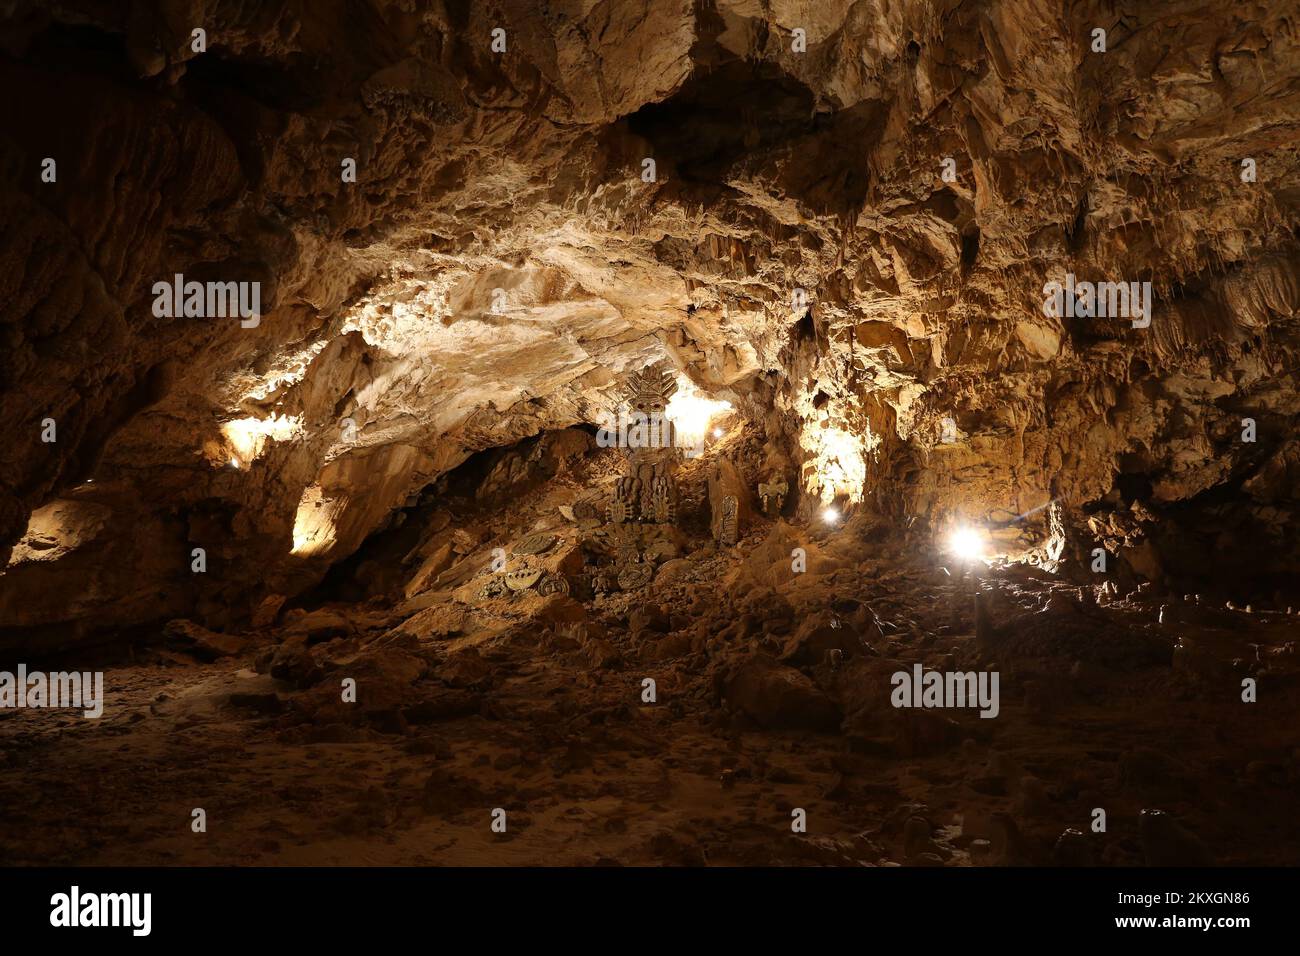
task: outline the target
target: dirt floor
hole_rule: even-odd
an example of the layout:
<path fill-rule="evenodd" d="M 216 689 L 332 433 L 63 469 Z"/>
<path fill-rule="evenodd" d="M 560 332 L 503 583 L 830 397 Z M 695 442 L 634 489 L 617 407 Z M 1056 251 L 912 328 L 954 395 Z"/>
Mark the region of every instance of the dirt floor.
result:
<path fill-rule="evenodd" d="M 863 515 L 832 528 L 749 515 L 738 545 L 719 547 L 709 536 L 705 459 L 683 472 L 682 532 L 644 587 L 593 594 L 581 569 L 599 569 L 606 525 L 576 504 L 612 481 L 611 465 L 597 454 L 513 489 L 507 505 L 485 505 L 496 478 L 518 465 L 499 458 L 474 492 L 447 486 L 321 587 L 357 598 L 266 607 L 265 619 L 233 636 L 177 621 L 103 660 L 106 704 L 99 721 L 50 710 L 0 712 L 0 863 L 20 864 L 748 865 L 1292 864 L 1300 855 L 1293 791 L 1300 778 L 1295 642 L 1300 618 L 1281 610 L 1210 608 L 1207 597 L 1101 590 L 1026 564 L 946 566 L 925 542 Z M 918 663 L 942 670 L 998 670 L 1001 712 L 893 708 L 890 675 Z M 572 591 L 484 593 L 494 549 L 539 533 L 558 539 L 545 555 L 510 559 L 575 581 Z M 806 549 L 807 571 L 789 570 L 793 547 Z M 1257 681 L 1257 702 L 1241 701 L 1244 677 Z M 205 810 L 206 831 L 195 832 L 194 809 Z M 492 829 L 496 809 L 505 810 L 505 833 Z M 356 681 L 356 702 L 344 701 L 346 680 Z"/>

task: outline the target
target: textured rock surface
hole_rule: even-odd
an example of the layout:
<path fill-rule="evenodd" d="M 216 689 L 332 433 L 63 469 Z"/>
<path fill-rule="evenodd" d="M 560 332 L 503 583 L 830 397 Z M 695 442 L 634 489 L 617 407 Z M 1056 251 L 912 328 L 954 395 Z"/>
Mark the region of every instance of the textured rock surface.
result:
<path fill-rule="evenodd" d="M 15 863 L 787 864 L 864 865 L 1294 863 L 1297 699 L 1300 301 L 1300 27 L 1293 2 L 921 0 L 258 0 L 11 0 L 0 8 L 0 527 L 0 672 L 13 660 L 105 671 L 102 723 L 51 710 L 5 710 L 0 729 L 0 858 Z M 680 424 L 704 424 L 676 468 L 672 520 L 615 525 L 604 510 L 634 456 L 599 432 L 632 376 L 658 360 L 677 370 Z M 261 284 L 258 321 L 155 315 L 155 284 L 174 278 Z M 1149 281 L 1150 322 L 1045 311 L 1046 284 Z M 974 705 L 896 702 L 895 680 L 921 671 L 1000 677 L 1000 698 Z M 963 520 L 987 560 L 946 553 L 949 530 Z M 759 482 L 789 484 L 780 513 L 760 511 Z M 716 516 L 736 497 L 739 527 L 719 545 Z M 187 815 L 202 804 L 215 824 L 197 841 Z M 507 834 L 486 825 L 491 807 L 509 808 Z"/>
<path fill-rule="evenodd" d="M 351 554 L 429 483 L 476 452 L 555 428 L 598 421 L 625 373 L 667 354 L 700 389 L 761 424 L 803 493 L 800 507 L 837 499 L 940 528 L 953 516 L 1024 519 L 1027 546 L 1056 535 L 1055 556 L 1076 557 L 1100 541 L 1146 578 L 1214 576 L 1218 562 L 1258 561 L 1258 574 L 1293 574 L 1300 453 L 1291 424 L 1296 412 L 1300 54 L 1293 7 L 1287 2 L 1138 4 L 797 2 L 405 3 L 19 3 L 7 5 L 0 70 L 5 86 L 0 190 L 0 395 L 7 438 L 0 452 L 0 557 L 15 550 L 0 583 L 0 624 L 7 638 L 64 639 L 101 628 L 187 616 L 216 627 L 249 617 L 266 593 L 297 594 Z M 1042 286 L 1069 273 L 1088 280 L 1152 282 L 1152 325 L 1044 316 Z M 262 322 L 154 318 L 152 284 L 174 276 L 262 283 Z M 207 552 L 206 575 L 190 572 L 194 547 Z M 1244 417 L 1258 422 L 1257 442 L 1240 441 Z M 57 182 L 41 181 L 43 158 L 57 160 Z M 1095 27 L 1107 30 L 1106 53 L 1090 49 Z M 56 421 L 57 442 L 41 442 L 44 418 Z M 341 181 L 344 159 L 356 159 L 356 183 Z M 506 52 L 490 49 L 495 27 L 506 30 Z M 207 50 L 192 50 L 193 28 L 206 30 Z"/>
<path fill-rule="evenodd" d="M 890 521 L 861 512 L 832 527 L 755 517 L 736 545 L 718 549 L 709 533 L 708 476 L 725 456 L 751 481 L 764 463 L 762 430 L 751 422 L 682 467 L 682 556 L 663 563 L 652 584 L 592 596 L 582 584 L 583 551 L 600 546 L 599 528 L 573 514 L 586 496 L 608 492 L 621 472 L 619 450 L 593 449 L 548 478 L 485 497 L 486 475 L 521 476 L 545 439 L 493 451 L 462 466 L 304 598 L 281 610 L 273 597 L 253 631 L 220 633 L 177 618 L 155 642 L 144 628 L 122 634 L 134 652 L 106 648 L 104 713 L 95 726 L 58 711 L 10 710 L 0 722 L 0 848 L 12 863 L 147 864 L 808 865 L 1287 864 L 1300 850 L 1292 820 L 1300 766 L 1293 731 L 1300 714 L 1295 614 L 1210 607 L 1192 595 L 1156 594 L 1150 583 L 1098 586 L 1021 564 L 994 563 L 973 577 L 939 565 L 921 530 L 901 535 Z M 1000 672 L 999 717 L 985 720 L 975 708 L 896 708 L 893 678 L 916 667 Z M 528 590 L 484 596 L 496 548 L 509 556 L 501 575 L 525 566 L 573 576 L 573 595 Z M 195 841 L 187 814 L 200 800 L 222 823 Z M 508 808 L 508 834 L 489 830 L 491 807 Z M 977 588 L 990 623 L 982 641 L 972 598 Z M 446 550 L 451 566 L 432 577 L 425 557 Z M 1258 681 L 1258 703 L 1240 702 L 1243 678 Z M 791 549 L 806 549 L 807 571 L 790 573 Z M 806 811 L 808 832 L 790 829 L 794 809 Z M 1092 829 L 1096 807 L 1106 809 L 1106 832 Z"/>

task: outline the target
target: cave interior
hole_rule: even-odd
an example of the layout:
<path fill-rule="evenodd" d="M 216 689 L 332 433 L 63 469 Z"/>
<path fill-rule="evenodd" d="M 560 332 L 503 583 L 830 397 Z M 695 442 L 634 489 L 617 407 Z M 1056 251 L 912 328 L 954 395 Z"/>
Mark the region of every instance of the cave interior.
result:
<path fill-rule="evenodd" d="M 0 409 L 0 863 L 25 864 L 1107 866 L 1293 863 L 1297 858 L 1300 414 L 1300 20 L 1292 3 L 795 0 L 461 0 L 14 2 L 0 12 Z M 103 674 L 101 715 L 42 704 L 11 677 L 23 672 Z"/>

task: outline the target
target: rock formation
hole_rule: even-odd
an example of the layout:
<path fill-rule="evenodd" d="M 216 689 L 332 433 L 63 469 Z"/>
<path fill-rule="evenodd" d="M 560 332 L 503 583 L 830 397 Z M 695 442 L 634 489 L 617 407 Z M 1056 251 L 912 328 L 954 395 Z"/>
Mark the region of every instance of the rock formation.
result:
<path fill-rule="evenodd" d="M 1290 862 L 1287 845 L 1181 790 L 1196 757 L 1252 791 L 1266 821 L 1297 774 L 1283 704 L 1252 731 L 1237 702 L 1242 679 L 1292 688 L 1300 567 L 1300 323 L 1300 25 L 1293 2 L 856 0 L 353 1 L 61 3 L 15 0 L 0 10 L 0 379 L 0 656 L 9 661 L 96 654 L 132 671 L 107 713 L 208 736 L 218 774 L 241 719 L 278 747 L 366 741 L 422 772 L 419 811 L 452 815 L 496 786 L 589 797 L 623 752 L 621 797 L 643 808 L 673 803 L 649 752 L 783 809 L 815 803 L 841 842 L 777 847 L 755 831 L 730 845 L 690 830 L 691 812 L 663 812 L 664 840 L 642 845 L 611 823 L 605 857 L 699 863 L 701 840 L 732 862 L 1143 862 Z M 1001 667 L 1007 703 L 996 721 L 889 705 L 889 675 L 921 663 L 945 671 Z M 632 407 L 670 420 L 670 448 L 626 450 L 592 439 L 630 393 Z M 410 823 L 402 796 L 340 795 L 329 817 L 361 833 Z M 63 859 L 108 862 L 169 859 L 168 837 L 150 822 L 131 840 L 91 853 L 69 836 Z M 1132 757 L 1149 725 L 1189 748 L 1186 766 Z M 1166 709 L 1212 685 L 1217 739 Z M 1054 748 L 1084 714 L 1104 724 L 1078 761 Z M 1105 802 L 1127 839 L 1094 839 L 1087 813 Z M 520 846 L 519 863 L 561 852 L 559 836 Z M 795 758 L 769 744 L 780 733 L 813 741 Z M 536 832 L 552 833 L 551 804 L 528 809 Z M 939 756 L 915 777 L 896 766 Z M 989 724 L 1030 728 L 1003 741 Z"/>

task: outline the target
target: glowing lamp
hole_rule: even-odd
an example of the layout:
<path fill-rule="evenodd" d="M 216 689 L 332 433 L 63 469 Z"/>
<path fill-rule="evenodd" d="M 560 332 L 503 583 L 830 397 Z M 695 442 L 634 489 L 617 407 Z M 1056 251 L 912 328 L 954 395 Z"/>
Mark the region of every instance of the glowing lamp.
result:
<path fill-rule="evenodd" d="M 681 375 L 678 379 L 678 389 L 667 404 L 664 415 L 674 424 L 678 446 L 685 447 L 701 445 L 706 435 L 710 434 L 711 419 L 732 409 L 731 402 L 710 399 L 701 394 L 688 379 Z"/>
<path fill-rule="evenodd" d="M 949 534 L 947 542 L 947 550 L 959 560 L 965 562 L 976 560 L 985 557 L 986 548 L 984 539 L 980 532 L 973 528 L 963 525 L 956 528 Z"/>

